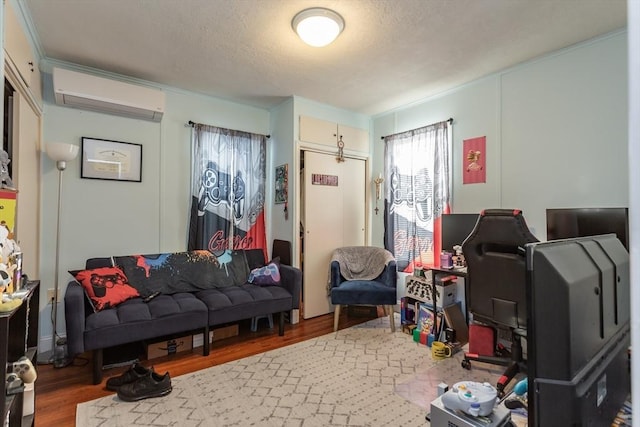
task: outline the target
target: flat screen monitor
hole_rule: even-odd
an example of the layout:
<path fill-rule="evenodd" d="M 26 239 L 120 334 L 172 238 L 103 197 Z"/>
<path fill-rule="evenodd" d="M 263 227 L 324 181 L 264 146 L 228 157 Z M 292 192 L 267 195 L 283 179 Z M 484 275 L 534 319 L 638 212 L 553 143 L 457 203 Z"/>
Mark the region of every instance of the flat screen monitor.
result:
<path fill-rule="evenodd" d="M 628 240 L 629 235 L 628 218 L 628 208 L 620 207 L 612 207 L 608 208 L 579 208 L 557 209 L 547 209 L 546 213 L 547 227 L 547 240 L 552 240 L 615 233 L 627 250 L 629 249 Z"/>
<path fill-rule="evenodd" d="M 529 427 L 564 426 L 609 426 L 630 394 L 630 364 L 628 354 L 630 342 L 630 287 L 629 254 L 615 234 L 604 235 L 526 244 L 525 249 L 527 280 L 528 314 L 527 335 L 528 411 Z"/>
<path fill-rule="evenodd" d="M 442 217 L 442 250 L 453 251 L 453 247 L 457 245 L 461 245 L 466 238 L 471 232 L 475 226 L 478 219 L 479 214 L 444 214 Z"/>

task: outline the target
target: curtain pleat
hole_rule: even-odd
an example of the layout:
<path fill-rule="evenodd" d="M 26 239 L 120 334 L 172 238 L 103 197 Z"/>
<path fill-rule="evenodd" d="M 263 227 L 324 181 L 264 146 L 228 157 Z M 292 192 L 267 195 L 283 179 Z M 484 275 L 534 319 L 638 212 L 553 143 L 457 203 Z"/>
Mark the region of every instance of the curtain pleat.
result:
<path fill-rule="evenodd" d="M 205 249 L 217 254 L 229 249 L 266 248 L 266 239 L 264 209 L 266 173 L 266 136 L 204 125 L 195 124 L 192 133 L 192 194 L 188 246 L 189 250 Z"/>
<path fill-rule="evenodd" d="M 429 126 L 385 137 L 385 225 L 385 248 L 394 254 L 400 271 L 412 272 L 415 265 L 438 266 L 441 247 L 441 214 L 450 212 L 451 182 L 451 150 L 450 125 L 446 120 Z"/>

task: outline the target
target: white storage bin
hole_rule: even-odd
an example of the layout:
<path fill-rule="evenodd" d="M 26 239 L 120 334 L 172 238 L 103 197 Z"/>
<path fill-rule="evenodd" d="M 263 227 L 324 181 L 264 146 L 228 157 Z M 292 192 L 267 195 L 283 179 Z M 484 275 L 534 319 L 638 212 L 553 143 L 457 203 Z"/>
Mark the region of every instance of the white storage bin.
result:
<path fill-rule="evenodd" d="M 35 382 L 30 383 L 25 383 L 24 385 L 25 387 L 23 393 L 23 416 L 30 415 L 34 413 L 34 386 Z"/>

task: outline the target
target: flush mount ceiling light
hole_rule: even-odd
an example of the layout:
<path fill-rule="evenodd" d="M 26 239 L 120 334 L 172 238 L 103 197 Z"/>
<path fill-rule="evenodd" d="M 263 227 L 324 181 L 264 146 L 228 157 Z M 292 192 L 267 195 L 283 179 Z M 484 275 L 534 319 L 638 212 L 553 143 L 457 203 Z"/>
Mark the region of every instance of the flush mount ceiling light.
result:
<path fill-rule="evenodd" d="M 343 18 L 337 13 L 329 9 L 323 8 L 310 8 L 300 12 L 292 19 L 292 28 L 306 44 L 316 47 L 322 47 L 327 45 L 334 41 L 343 30 L 345 24 Z"/>

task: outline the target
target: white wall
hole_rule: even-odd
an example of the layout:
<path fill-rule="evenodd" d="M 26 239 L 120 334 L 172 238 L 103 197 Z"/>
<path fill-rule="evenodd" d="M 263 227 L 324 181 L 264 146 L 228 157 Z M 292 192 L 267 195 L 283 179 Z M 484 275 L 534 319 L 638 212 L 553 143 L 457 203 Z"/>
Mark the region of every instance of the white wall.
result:
<path fill-rule="evenodd" d="M 186 249 L 190 203 L 191 153 L 190 142 L 191 128 L 184 125 L 191 121 L 262 134 L 269 134 L 269 114 L 267 110 L 165 88 L 167 99 L 166 109 L 161 124 L 58 106 L 53 103 L 50 73 L 44 79 L 43 142 L 53 141 L 66 142 L 80 145 L 82 136 L 143 144 L 142 183 L 80 179 L 80 158 L 70 162 L 63 176 L 63 184 L 60 247 L 60 291 L 62 296 L 71 277 L 66 271 L 83 268 L 88 257 L 178 251 Z M 54 287 L 56 214 L 57 204 L 57 170 L 53 162 L 43 155 L 42 206 L 41 285 L 40 346 L 49 350 L 51 337 L 50 307 L 47 303 L 45 290 Z M 59 333 L 64 334 L 64 305 L 61 297 L 58 309 Z"/>
<path fill-rule="evenodd" d="M 271 137 L 268 142 L 269 152 L 267 171 L 267 178 L 266 205 L 269 212 L 267 236 L 268 248 L 270 256 L 273 238 L 293 242 L 294 238 L 296 202 L 298 198 L 296 193 L 295 164 L 297 160 L 294 145 L 294 101 L 293 97 L 270 110 L 271 118 Z M 285 217 L 284 204 L 275 204 L 275 167 L 288 163 L 288 213 Z"/>
<path fill-rule="evenodd" d="M 373 117 L 374 143 L 383 136 L 416 128 L 454 117 L 453 130 L 454 182 L 452 207 L 454 213 L 477 212 L 486 208 L 521 208 L 528 224 L 539 239 L 546 240 L 545 209 L 555 207 L 594 206 L 628 206 L 628 168 L 626 163 L 627 125 L 626 32 L 622 31 L 581 44 L 473 82 L 422 102 Z M 487 136 L 487 183 L 462 185 L 462 140 L 477 136 Z M 374 245 L 383 245 L 383 216 L 374 217 Z M 374 164 L 382 166 L 383 149 L 376 146 Z"/>
<path fill-rule="evenodd" d="M 629 43 L 628 47 L 629 63 L 628 71 L 629 81 L 629 127 L 628 158 L 627 162 L 630 167 L 629 176 L 630 198 L 630 261 L 631 283 L 638 283 L 640 279 L 640 215 L 636 214 L 640 211 L 640 170 L 636 167 L 636 160 L 640 155 L 640 123 L 637 119 L 640 115 L 640 3 L 634 0 L 628 0 L 628 11 Z M 640 348 L 640 313 L 637 309 L 640 305 L 640 298 L 639 287 L 631 285 L 631 348 Z M 633 374 L 631 381 L 631 394 L 636 396 L 640 395 L 640 376 L 636 373 L 640 363 L 640 353 L 636 351 L 631 353 Z M 640 414 L 640 399 L 634 399 L 632 403 L 632 413 Z M 635 418 L 637 424 L 638 417 L 636 414 Z"/>
<path fill-rule="evenodd" d="M 502 192 L 502 206 L 522 208 L 528 223 L 536 229 L 538 238 L 546 239 L 545 208 L 629 206 L 627 151 L 628 132 L 627 101 L 627 44 L 625 31 L 543 59 L 501 75 Z"/>

